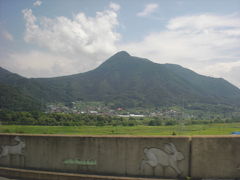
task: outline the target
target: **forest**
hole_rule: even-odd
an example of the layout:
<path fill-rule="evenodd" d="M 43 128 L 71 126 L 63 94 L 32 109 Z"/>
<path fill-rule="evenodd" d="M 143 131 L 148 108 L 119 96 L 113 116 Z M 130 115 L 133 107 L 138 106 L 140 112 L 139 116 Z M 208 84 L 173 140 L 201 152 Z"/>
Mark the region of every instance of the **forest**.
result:
<path fill-rule="evenodd" d="M 48 113 L 37 111 L 28 112 L 20 111 L 0 110 L 0 123 L 3 125 L 33 125 L 56 126 L 134 126 L 138 125 L 153 126 L 159 126 L 163 125 L 168 126 L 182 124 L 180 125 L 202 124 L 223 123 L 227 123 L 240 122 L 240 118 L 235 116 L 224 118 L 202 119 L 195 119 L 187 118 L 185 119 L 173 117 L 123 117 L 104 115 L 84 114 L 62 113 Z"/>

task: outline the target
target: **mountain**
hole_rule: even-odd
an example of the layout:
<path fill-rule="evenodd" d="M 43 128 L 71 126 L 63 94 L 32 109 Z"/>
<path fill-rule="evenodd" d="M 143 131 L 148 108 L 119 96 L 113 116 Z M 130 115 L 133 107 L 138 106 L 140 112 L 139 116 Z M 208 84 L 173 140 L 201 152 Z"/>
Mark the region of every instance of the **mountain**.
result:
<path fill-rule="evenodd" d="M 27 94 L 34 99 L 43 102 L 68 102 L 80 100 L 85 101 L 101 101 L 112 104 L 116 106 L 129 107 L 163 106 L 176 104 L 180 105 L 188 103 L 224 104 L 235 105 L 240 105 L 240 89 L 221 78 L 214 78 L 200 75 L 190 70 L 174 64 L 160 64 L 154 63 L 147 59 L 131 56 L 126 51 L 121 51 L 112 56 L 97 68 L 88 72 L 67 76 L 52 78 L 34 78 L 28 79 L 0 68 L 0 83 L 19 89 L 22 93 Z"/>
<path fill-rule="evenodd" d="M 28 95 L 23 93 L 18 89 L 4 84 L 0 84 L 0 109 L 9 109 L 17 111 L 28 111 L 39 110 L 43 109 L 42 105 L 39 100 L 32 97 Z"/>

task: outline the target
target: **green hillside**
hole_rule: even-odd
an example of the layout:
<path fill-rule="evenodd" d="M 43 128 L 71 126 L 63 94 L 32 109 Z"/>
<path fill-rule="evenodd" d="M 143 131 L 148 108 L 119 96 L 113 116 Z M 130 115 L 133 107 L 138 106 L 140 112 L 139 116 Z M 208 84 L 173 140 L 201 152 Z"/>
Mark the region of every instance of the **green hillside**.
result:
<path fill-rule="evenodd" d="M 34 78 L 28 79 L 0 68 L 0 83 L 8 85 L 17 88 L 23 93 L 34 99 L 37 99 L 42 102 L 69 102 L 81 100 L 84 101 L 100 101 L 112 104 L 117 107 L 138 107 L 175 105 L 179 105 L 193 103 L 219 104 L 236 105 L 240 105 L 240 90 L 225 80 L 218 78 L 214 78 L 200 75 L 190 70 L 174 64 L 158 64 L 146 59 L 130 56 L 127 52 L 121 51 L 111 57 L 97 68 L 89 72 L 54 78 Z"/>
<path fill-rule="evenodd" d="M 7 85 L 1 84 L 0 85 L 0 109 L 9 109 L 17 111 L 27 111 L 40 110 L 44 108 L 39 101 L 40 100 L 35 99 L 30 96 L 26 95 L 16 88 Z"/>

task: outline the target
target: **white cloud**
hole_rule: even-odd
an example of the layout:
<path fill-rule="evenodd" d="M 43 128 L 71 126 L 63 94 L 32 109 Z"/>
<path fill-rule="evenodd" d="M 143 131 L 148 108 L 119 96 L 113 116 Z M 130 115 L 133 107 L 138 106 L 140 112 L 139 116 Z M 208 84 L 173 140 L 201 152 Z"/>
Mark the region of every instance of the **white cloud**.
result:
<path fill-rule="evenodd" d="M 33 5 L 36 6 L 41 6 L 42 2 L 43 1 L 38 0 L 34 2 Z"/>
<path fill-rule="evenodd" d="M 109 7 L 115 11 L 118 11 L 120 9 L 120 5 L 115 3 L 112 3 L 112 1 L 109 5 Z"/>
<path fill-rule="evenodd" d="M 2 37 L 7 40 L 9 41 L 13 41 L 14 39 L 12 35 L 13 34 L 11 34 L 7 31 L 6 30 L 2 30 L 1 33 Z"/>
<path fill-rule="evenodd" d="M 240 87 L 240 60 L 239 60 L 232 62 L 218 63 L 208 66 L 207 66 L 201 71 L 207 75 L 209 75 L 215 77 L 224 77 L 230 81 L 232 83 Z"/>
<path fill-rule="evenodd" d="M 202 15 L 189 16 L 185 16 L 174 18 L 170 20 L 168 25 L 167 26 L 168 29 L 173 30 L 179 30 L 183 29 L 190 30 L 197 30 L 199 31 L 209 29 L 223 28 L 225 29 L 227 28 L 240 27 L 240 22 L 236 15 L 223 16 L 219 16 L 210 14 L 200 14 Z"/>
<path fill-rule="evenodd" d="M 200 73 L 201 73 L 223 77 L 233 82 L 236 82 L 233 77 L 227 76 L 228 72 L 224 73 L 218 72 L 220 73 L 208 73 L 208 67 L 213 67 L 217 64 L 220 68 L 221 63 L 227 64 L 231 61 L 231 70 L 238 65 L 234 63 L 240 60 L 240 28 L 239 15 L 220 16 L 211 14 L 204 14 L 200 15 L 178 17 L 170 20 L 165 30 L 157 33 L 152 33 L 146 36 L 142 41 L 123 44 L 118 48 L 124 49 L 137 56 L 146 57 L 159 63 L 173 63 L 182 65 Z M 237 76 L 240 77 L 240 70 Z"/>
<path fill-rule="evenodd" d="M 47 77 L 58 76 L 66 74 L 70 74 L 68 72 L 77 73 L 75 66 L 76 65 L 74 61 L 60 55 L 58 55 L 50 53 L 38 51 L 29 51 L 31 52 L 23 53 L 16 53 L 10 54 L 8 58 L 6 59 L 2 59 L 1 62 L 1 66 L 2 66 L 13 72 L 18 73 L 26 77 Z M 10 61 L 11 63 L 8 62 Z"/>
<path fill-rule="evenodd" d="M 97 12 L 96 17 L 86 17 L 85 13 L 80 13 L 74 16 L 72 20 L 65 17 L 58 17 L 54 19 L 46 18 L 42 18 L 38 25 L 37 23 L 38 19 L 33 15 L 31 9 L 24 9 L 23 12 L 26 23 L 25 41 L 29 43 L 34 43 L 47 48 L 55 52 L 69 53 L 73 54 L 82 52 L 83 53 L 90 53 L 90 54 L 99 52 L 110 53 L 115 51 L 115 42 L 120 39 L 120 35 L 114 31 L 114 30 L 118 24 L 117 15 L 114 10 L 108 10 L 101 12 Z"/>
<path fill-rule="evenodd" d="M 71 19 L 61 16 L 53 19 L 45 17 L 38 19 L 33 13 L 31 9 L 25 9 L 22 11 L 26 24 L 25 23 L 26 28 L 24 38 L 25 42 L 35 44 L 46 49 L 44 50 L 52 55 L 44 55 L 53 58 L 47 58 L 50 62 L 48 63 L 44 61 L 43 63 L 46 63 L 42 68 L 50 72 L 54 72 L 54 66 L 52 65 L 58 63 L 57 59 L 52 56 L 57 54 L 57 57 L 61 57 L 65 59 L 69 59 L 72 61 L 66 61 L 67 69 L 62 71 L 62 75 L 86 71 L 94 68 L 115 52 L 117 51 L 116 42 L 120 39 L 120 35 L 115 30 L 119 23 L 117 19 L 117 12 L 120 7 L 118 4 L 110 3 L 109 9 L 101 12 L 97 12 L 95 17 L 87 17 L 83 12 L 76 15 Z M 28 72 L 33 72 L 34 66 L 36 62 L 28 60 L 27 62 L 29 67 Z M 60 70 L 56 75 L 61 75 Z M 40 76 L 46 75 L 39 72 Z M 33 53 L 28 55 L 33 57 Z M 51 73 L 46 73 L 50 76 L 51 76 Z M 31 62 L 33 66 L 29 65 Z M 41 59 L 36 56 L 37 59 Z M 15 57 L 14 59 L 19 59 Z"/>
<path fill-rule="evenodd" d="M 137 16 L 144 17 L 149 15 L 156 11 L 158 7 L 158 4 L 154 3 L 150 3 L 152 4 L 147 4 L 144 9 L 144 10 L 138 13 L 137 12 Z"/>

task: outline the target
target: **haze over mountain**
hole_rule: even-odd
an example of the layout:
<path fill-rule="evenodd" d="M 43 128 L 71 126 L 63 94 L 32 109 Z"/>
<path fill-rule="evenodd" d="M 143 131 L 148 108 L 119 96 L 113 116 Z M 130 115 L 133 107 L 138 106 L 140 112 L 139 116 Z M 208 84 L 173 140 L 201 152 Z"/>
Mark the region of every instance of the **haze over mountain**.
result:
<path fill-rule="evenodd" d="M 174 64 L 160 64 L 154 63 L 147 59 L 130 56 L 126 51 L 121 51 L 112 56 L 97 68 L 88 72 L 67 76 L 52 78 L 26 78 L 10 72 L 0 67 L 0 80 L 1 108 L 22 109 L 11 107 L 7 102 L 14 102 L 20 106 L 24 106 L 19 102 L 23 101 L 27 104 L 32 104 L 33 109 L 47 102 L 69 102 L 81 100 L 84 101 L 102 101 L 107 103 L 111 103 L 116 107 L 142 107 L 151 106 L 180 105 L 188 103 L 224 104 L 235 105 L 240 105 L 240 89 L 221 78 L 214 78 L 200 75 L 190 70 Z"/>

